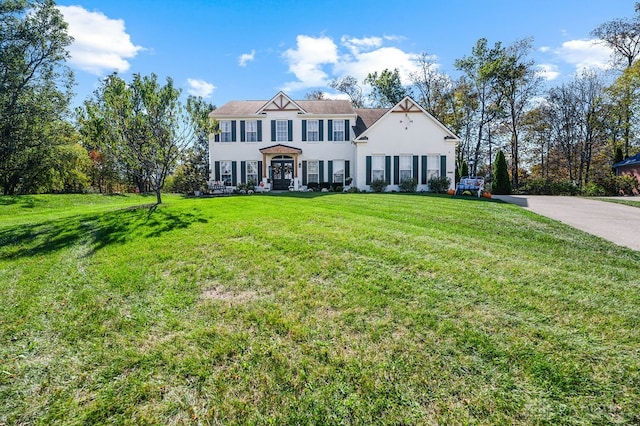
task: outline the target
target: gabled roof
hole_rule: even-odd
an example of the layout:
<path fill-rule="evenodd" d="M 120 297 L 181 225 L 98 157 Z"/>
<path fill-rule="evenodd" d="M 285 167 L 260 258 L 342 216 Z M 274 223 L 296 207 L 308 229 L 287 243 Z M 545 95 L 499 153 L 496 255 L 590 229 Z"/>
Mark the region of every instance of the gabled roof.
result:
<path fill-rule="evenodd" d="M 270 100 L 265 103 L 256 113 L 260 114 L 267 111 L 296 111 L 302 113 L 306 112 L 299 104 L 294 101 L 287 95 L 284 92 L 280 91 Z"/>
<path fill-rule="evenodd" d="M 416 113 L 425 115 L 430 119 L 447 134 L 446 139 L 456 141 L 460 139 L 445 126 L 441 122 L 436 119 L 409 96 L 407 96 L 393 107 L 389 109 L 369 125 L 366 128 L 363 132 L 356 136 L 356 140 L 365 141 L 368 139 L 367 133 L 380 122 L 381 122 L 383 117 L 386 117 L 392 114 L 404 114 L 404 118 L 399 120 L 402 121 L 407 120 L 413 122 L 408 115 Z M 358 110 L 358 114 L 360 114 L 360 110 Z"/>
<path fill-rule="evenodd" d="M 242 117 L 256 115 L 269 111 L 296 111 L 302 114 L 329 115 L 356 115 L 356 111 L 348 100 L 309 100 L 293 101 L 281 92 L 274 99 L 267 101 L 258 101 L 254 100 L 244 101 L 231 101 L 208 114 L 212 117 Z"/>
<path fill-rule="evenodd" d="M 634 156 L 628 158 L 620 162 L 614 164 L 613 167 L 615 168 L 640 164 L 640 153 L 639 153 Z"/>
<path fill-rule="evenodd" d="M 263 148 L 258 150 L 264 154 L 302 154 L 302 149 L 281 144 L 278 144 Z"/>
<path fill-rule="evenodd" d="M 389 108 L 378 108 L 374 109 L 364 108 L 355 109 L 357 116 L 356 125 L 353 127 L 356 137 L 360 136 L 364 131 L 370 127 L 386 113 L 389 111 Z"/>

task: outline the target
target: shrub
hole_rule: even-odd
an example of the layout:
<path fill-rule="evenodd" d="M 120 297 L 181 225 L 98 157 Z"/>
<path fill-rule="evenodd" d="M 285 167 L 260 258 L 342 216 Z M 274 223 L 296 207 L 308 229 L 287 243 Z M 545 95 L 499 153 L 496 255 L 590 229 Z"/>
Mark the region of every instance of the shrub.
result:
<path fill-rule="evenodd" d="M 400 192 L 415 192 L 417 187 L 417 180 L 412 178 L 413 179 L 405 179 L 400 182 L 399 187 Z"/>
<path fill-rule="evenodd" d="M 370 187 L 373 192 L 377 192 L 378 193 L 383 192 L 385 191 L 388 184 L 385 180 L 380 179 L 376 179 L 371 182 Z"/>
<path fill-rule="evenodd" d="M 320 182 L 319 184 L 319 188 L 321 189 L 325 189 L 329 190 L 331 188 L 331 184 L 328 182 Z"/>
<path fill-rule="evenodd" d="M 310 182 L 307 184 L 307 188 L 312 190 L 315 191 L 319 190 L 320 186 L 319 183 L 315 182 Z"/>
<path fill-rule="evenodd" d="M 606 195 L 610 195 L 612 196 L 624 194 L 629 195 L 633 195 L 634 188 L 637 192 L 640 188 L 638 181 L 632 176 L 628 175 L 622 175 L 618 176 L 610 175 L 598 182 L 603 187 Z"/>
<path fill-rule="evenodd" d="M 511 185 L 507 167 L 506 159 L 502 150 L 499 150 L 496 156 L 494 168 L 494 178 L 492 182 L 491 189 L 492 194 L 499 194 L 506 195 L 511 194 Z"/>
<path fill-rule="evenodd" d="M 430 179 L 429 178 L 428 183 L 430 191 L 436 193 L 446 193 L 449 188 L 451 183 L 450 178 L 446 177 L 434 177 Z"/>
<path fill-rule="evenodd" d="M 553 181 L 542 178 L 535 178 L 528 181 L 521 187 L 519 188 L 518 193 L 532 195 L 578 195 L 580 192 L 580 188 L 571 181 Z"/>
<path fill-rule="evenodd" d="M 346 192 L 351 193 L 359 193 L 360 191 L 357 187 L 353 186 L 349 188 Z"/>
<path fill-rule="evenodd" d="M 606 191 L 605 190 L 602 186 L 597 184 L 593 182 L 589 182 L 585 187 L 583 190 L 583 194 L 587 196 L 593 197 L 606 195 Z"/>

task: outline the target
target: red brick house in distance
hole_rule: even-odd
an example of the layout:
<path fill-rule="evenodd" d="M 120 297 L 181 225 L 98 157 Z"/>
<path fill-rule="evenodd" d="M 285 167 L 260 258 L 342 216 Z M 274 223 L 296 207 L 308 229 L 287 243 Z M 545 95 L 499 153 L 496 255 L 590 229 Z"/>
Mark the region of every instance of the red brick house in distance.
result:
<path fill-rule="evenodd" d="M 617 175 L 628 175 L 632 176 L 636 178 L 640 185 L 640 152 L 634 156 L 626 159 L 613 165 Z"/>

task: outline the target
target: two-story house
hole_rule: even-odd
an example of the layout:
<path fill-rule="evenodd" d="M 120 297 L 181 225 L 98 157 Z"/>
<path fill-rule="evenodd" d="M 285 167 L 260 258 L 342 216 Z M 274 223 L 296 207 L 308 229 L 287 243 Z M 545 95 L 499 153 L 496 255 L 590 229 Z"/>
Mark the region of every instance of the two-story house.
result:
<path fill-rule="evenodd" d="M 456 136 L 408 97 L 393 107 L 384 109 L 353 108 L 350 102 L 345 100 L 306 100 L 294 101 L 281 91 L 267 101 L 230 101 L 209 114 L 219 122 L 219 130 L 210 140 L 210 164 L 212 181 L 222 181 L 227 186 L 232 187 L 252 181 L 261 188 L 276 190 L 303 189 L 313 182 L 344 185 L 348 181 L 361 190 L 368 190 L 372 180 L 383 179 L 389 184 L 387 190 L 397 189 L 403 179 L 416 179 L 419 190 L 428 190 L 428 180 L 432 177 L 449 176 L 453 189 L 454 181 Z"/>

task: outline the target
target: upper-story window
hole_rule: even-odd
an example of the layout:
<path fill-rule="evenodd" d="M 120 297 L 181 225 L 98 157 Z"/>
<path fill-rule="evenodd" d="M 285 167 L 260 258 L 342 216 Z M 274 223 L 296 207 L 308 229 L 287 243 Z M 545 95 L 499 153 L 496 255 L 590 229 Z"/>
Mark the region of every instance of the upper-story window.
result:
<path fill-rule="evenodd" d="M 334 120 L 333 123 L 333 140 L 336 141 L 344 141 L 345 139 L 344 125 L 344 121 L 340 120 Z"/>
<path fill-rule="evenodd" d="M 245 140 L 248 142 L 256 142 L 258 139 L 257 125 L 257 121 L 253 120 L 255 121 L 246 121 L 245 126 Z"/>
<path fill-rule="evenodd" d="M 319 141 L 319 124 L 318 120 L 307 120 L 307 141 Z"/>
<path fill-rule="evenodd" d="M 277 120 L 276 123 L 276 141 L 288 141 L 288 121 L 286 120 Z"/>
<path fill-rule="evenodd" d="M 232 122 L 230 121 L 220 121 L 220 141 L 223 142 L 231 142 L 232 140 Z"/>

